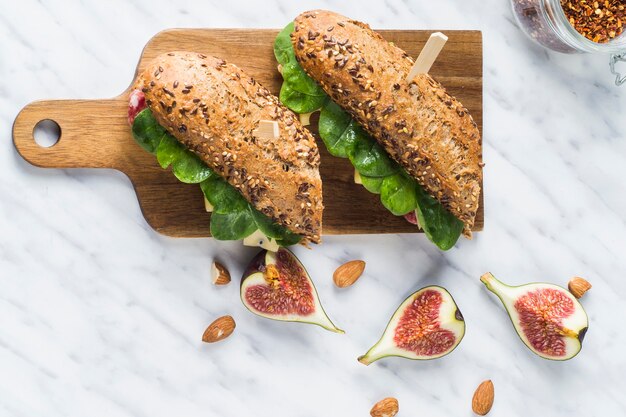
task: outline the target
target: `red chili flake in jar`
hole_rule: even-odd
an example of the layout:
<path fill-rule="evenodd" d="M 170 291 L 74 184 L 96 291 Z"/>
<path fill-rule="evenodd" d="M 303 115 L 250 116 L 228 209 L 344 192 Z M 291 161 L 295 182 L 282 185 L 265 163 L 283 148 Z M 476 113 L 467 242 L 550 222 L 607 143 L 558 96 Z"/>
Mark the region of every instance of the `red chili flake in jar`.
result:
<path fill-rule="evenodd" d="M 607 0 L 601 1 L 579 0 L 561 0 L 561 5 L 566 16 L 571 25 L 581 34 L 591 41 L 598 43 L 605 43 L 622 34 L 626 20 L 626 0 Z"/>

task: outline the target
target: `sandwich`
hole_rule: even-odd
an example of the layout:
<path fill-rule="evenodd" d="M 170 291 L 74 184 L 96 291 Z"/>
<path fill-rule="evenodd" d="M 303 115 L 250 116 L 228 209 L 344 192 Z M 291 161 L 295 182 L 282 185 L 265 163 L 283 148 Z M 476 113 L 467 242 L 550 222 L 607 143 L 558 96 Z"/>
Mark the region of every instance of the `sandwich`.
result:
<path fill-rule="evenodd" d="M 428 74 L 418 74 L 415 78 L 406 80 L 414 61 L 403 50 L 385 40 L 367 25 L 332 12 L 318 10 L 302 13 L 280 33 L 275 41 L 274 50 L 283 79 L 280 95 L 281 102 L 297 113 L 306 114 L 319 110 L 319 135 L 332 156 L 348 158 L 355 169 L 355 182 L 360 183 L 369 191 L 380 195 L 381 202 L 392 214 L 405 217 L 422 228 L 429 239 L 443 250 L 452 248 L 462 233 L 470 239 L 478 209 L 482 177 L 482 162 L 480 133 L 468 110 Z"/>
<path fill-rule="evenodd" d="M 204 195 L 207 211 L 211 211 L 210 230 L 213 237 L 223 240 L 239 240 L 275 251 L 280 246 L 320 242 L 323 208 L 319 153 L 314 137 L 300 123 L 298 117 L 252 77 L 236 66 L 216 57 L 190 52 L 169 52 L 156 57 L 138 77 L 130 95 L 128 117 L 136 143 L 155 156 L 162 168 L 171 167 L 172 172 L 181 182 L 199 184 Z M 274 135 L 261 134 L 260 125 L 273 124 Z"/>

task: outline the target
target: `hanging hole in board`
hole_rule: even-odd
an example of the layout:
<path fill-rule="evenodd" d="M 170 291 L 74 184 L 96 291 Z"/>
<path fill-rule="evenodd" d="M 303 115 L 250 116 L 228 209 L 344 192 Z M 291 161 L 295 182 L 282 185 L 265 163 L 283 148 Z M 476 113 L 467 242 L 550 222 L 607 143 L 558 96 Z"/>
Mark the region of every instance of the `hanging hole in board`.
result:
<path fill-rule="evenodd" d="M 54 146 L 59 140 L 61 136 L 61 129 L 59 125 L 54 121 L 49 119 L 45 119 L 38 122 L 35 126 L 33 131 L 33 135 L 36 143 L 40 146 L 46 148 Z"/>

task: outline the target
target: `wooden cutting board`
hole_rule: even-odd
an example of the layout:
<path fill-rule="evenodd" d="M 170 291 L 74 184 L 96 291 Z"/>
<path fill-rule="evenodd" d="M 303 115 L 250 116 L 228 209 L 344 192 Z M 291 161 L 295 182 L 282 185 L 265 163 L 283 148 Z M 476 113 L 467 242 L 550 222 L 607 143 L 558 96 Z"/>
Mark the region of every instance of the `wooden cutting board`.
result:
<path fill-rule="evenodd" d="M 200 186 L 180 183 L 170 172 L 159 167 L 154 156 L 142 150 L 133 140 L 127 121 L 128 90 L 113 99 L 91 100 L 48 100 L 34 102 L 28 105 L 18 114 L 13 127 L 13 142 L 23 158 L 36 166 L 50 168 L 113 168 L 125 173 L 133 183 L 144 218 L 157 232 L 174 237 L 209 237 L 209 214 L 205 212 Z M 241 67 L 277 95 L 282 79 L 276 69 L 277 64 L 273 55 L 273 41 L 279 30 L 265 29 L 174 29 L 160 32 L 148 42 L 142 53 L 135 75 L 154 57 L 164 52 L 176 50 L 185 50 L 218 56 Z M 382 205 L 378 196 L 353 183 L 353 170 L 348 160 L 329 156 L 318 136 L 321 153 L 321 171 L 325 209 L 323 220 L 323 234 L 359 234 L 416 232 L 416 227 L 388 212 Z M 482 36 L 480 31 L 444 31 L 450 38 L 430 73 L 468 108 L 482 132 Z M 380 30 L 383 36 L 416 57 L 432 31 Z M 34 141 L 33 132 L 36 123 L 46 119 L 54 120 L 61 128 L 61 138 L 56 144 L 48 148 L 41 147 Z M 482 196 L 474 230 L 482 230 L 484 221 L 483 201 Z M 313 118 L 310 128 L 317 135 L 317 118 Z"/>

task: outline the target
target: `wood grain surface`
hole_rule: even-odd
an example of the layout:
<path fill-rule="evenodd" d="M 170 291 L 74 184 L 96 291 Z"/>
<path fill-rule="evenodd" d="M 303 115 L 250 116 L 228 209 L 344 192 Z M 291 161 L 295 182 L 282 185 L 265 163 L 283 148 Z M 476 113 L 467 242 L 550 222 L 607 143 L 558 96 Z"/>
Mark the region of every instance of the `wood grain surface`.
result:
<path fill-rule="evenodd" d="M 126 174 L 134 186 L 143 215 L 152 228 L 163 234 L 176 237 L 209 237 L 209 214 L 204 211 L 202 194 L 199 186 L 182 184 L 169 172 L 160 168 L 154 156 L 144 151 L 134 142 L 127 121 L 127 105 L 130 88 L 113 99 L 91 100 L 48 100 L 34 102 L 28 105 L 18 114 L 13 127 L 13 142 L 23 158 L 36 166 L 50 168 L 114 168 Z M 153 58 L 161 53 L 176 50 L 194 51 L 217 56 L 239 66 L 277 95 L 280 89 L 281 77 L 277 71 L 272 46 L 278 30 L 270 29 L 174 29 L 160 32 L 149 41 L 142 54 L 135 75 Z M 417 229 L 402 218 L 394 216 L 383 207 L 378 196 L 353 183 L 353 170 L 350 161 L 329 156 L 318 137 L 321 154 L 321 169 L 324 203 L 323 234 L 415 233 Z M 482 36 L 480 31 L 442 31 L 450 38 L 430 73 L 468 108 L 482 132 Z M 432 31 L 380 30 L 383 36 L 416 57 Z M 33 133 L 36 123 L 46 119 L 54 120 L 61 128 L 61 139 L 50 148 L 40 147 L 34 140 Z M 482 230 L 484 222 L 483 195 L 473 230 Z M 317 137 L 317 119 L 314 115 L 310 128 Z"/>

